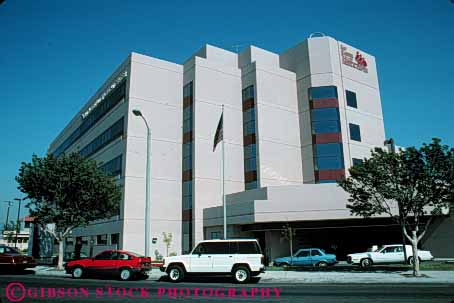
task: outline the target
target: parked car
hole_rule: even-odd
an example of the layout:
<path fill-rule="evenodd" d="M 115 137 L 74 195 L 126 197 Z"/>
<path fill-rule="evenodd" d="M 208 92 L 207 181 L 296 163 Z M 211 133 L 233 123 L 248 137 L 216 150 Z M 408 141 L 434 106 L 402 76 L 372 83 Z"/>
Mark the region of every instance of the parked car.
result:
<path fill-rule="evenodd" d="M 257 276 L 265 270 L 264 259 L 259 243 L 254 239 L 231 239 L 227 240 L 209 240 L 200 242 L 189 255 L 182 255 L 164 258 L 164 263 L 161 267 L 161 271 L 166 272 L 172 282 L 179 282 L 183 280 L 186 275 L 222 275 L 233 276 L 235 282 L 240 283 L 245 283 L 249 281 L 251 276 Z"/>
<path fill-rule="evenodd" d="M 296 252 L 293 256 L 283 257 L 277 258 L 273 260 L 273 264 L 277 266 L 284 266 L 282 267 L 291 266 L 309 266 L 326 267 L 338 263 L 336 255 L 332 254 L 326 254 L 322 249 L 316 248 L 310 248 L 306 249 L 301 249 Z"/>
<path fill-rule="evenodd" d="M 0 245 L 0 269 L 4 270 L 4 269 L 16 271 L 22 271 L 27 268 L 31 268 L 36 267 L 36 262 L 33 257 L 29 256 L 22 255 L 19 251 L 14 248 L 1 244 Z"/>
<path fill-rule="evenodd" d="M 146 275 L 151 269 L 151 258 L 142 256 L 132 252 L 120 250 L 107 250 L 100 253 L 93 258 L 89 258 L 71 261 L 65 264 L 65 269 L 67 273 L 71 274 L 73 278 L 78 279 L 90 275 L 105 275 L 116 276 L 123 280 L 129 280 L 140 275 Z"/>
<path fill-rule="evenodd" d="M 356 264 L 362 267 L 369 267 L 375 264 L 383 264 L 402 263 L 404 258 L 403 244 L 394 244 L 392 245 L 386 245 L 376 250 L 371 252 L 367 252 L 350 254 L 347 257 L 347 262 L 350 264 Z M 418 257 L 420 261 L 426 261 L 433 260 L 433 257 L 430 251 L 418 250 Z M 412 264 L 414 260 L 413 256 L 412 245 L 405 245 L 407 260 L 406 260 L 408 264 Z"/>

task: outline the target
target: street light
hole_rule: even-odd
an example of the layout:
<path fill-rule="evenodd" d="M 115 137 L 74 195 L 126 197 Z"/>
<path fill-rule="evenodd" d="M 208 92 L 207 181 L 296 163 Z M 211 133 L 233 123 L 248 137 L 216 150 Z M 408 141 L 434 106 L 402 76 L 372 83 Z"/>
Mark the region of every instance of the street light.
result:
<path fill-rule="evenodd" d="M 20 213 L 21 203 L 22 199 L 18 198 L 15 198 L 13 199 L 19 202 L 17 217 L 16 228 L 15 246 L 15 248 L 17 248 L 18 234 L 20 230 Z"/>
<path fill-rule="evenodd" d="M 139 109 L 133 109 L 132 112 L 134 115 L 142 118 L 146 126 L 147 130 L 147 137 L 146 160 L 146 180 L 145 178 L 146 185 L 146 189 L 145 212 L 145 256 L 150 256 L 150 239 L 149 241 L 150 233 L 150 213 L 149 215 L 150 209 L 150 164 L 151 160 L 150 159 L 151 134 L 149 125 L 147 121 Z"/>

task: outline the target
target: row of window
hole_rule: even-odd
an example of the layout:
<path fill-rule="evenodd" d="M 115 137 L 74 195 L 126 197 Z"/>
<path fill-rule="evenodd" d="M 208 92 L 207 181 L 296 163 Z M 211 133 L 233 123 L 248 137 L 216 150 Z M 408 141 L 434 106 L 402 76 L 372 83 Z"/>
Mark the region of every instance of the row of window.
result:
<path fill-rule="evenodd" d="M 89 157 L 116 139 L 120 137 L 124 134 L 124 118 L 122 117 L 109 128 L 100 135 L 93 140 L 80 151 L 80 154 L 85 157 Z"/>
<path fill-rule="evenodd" d="M 251 85 L 242 90 L 243 112 L 243 134 L 245 138 L 251 136 L 255 136 L 256 130 L 256 114 L 255 101 L 254 86 Z M 244 150 L 244 158 L 245 180 L 245 189 L 247 190 L 254 189 L 258 187 L 257 176 L 256 172 L 257 170 L 257 157 L 256 144 L 255 140 L 248 140 L 246 144 L 246 140 L 245 139 Z"/>
<path fill-rule="evenodd" d="M 239 241 L 235 242 L 205 242 L 198 245 L 194 250 L 193 254 L 211 255 L 220 254 L 262 254 L 261 249 L 255 241 Z"/>
<path fill-rule="evenodd" d="M 122 155 L 119 156 L 107 162 L 99 167 L 99 169 L 109 176 L 118 176 L 118 174 L 121 178 L 122 170 Z"/>
<path fill-rule="evenodd" d="M 193 96 L 193 82 L 190 82 L 183 87 L 183 98 L 186 102 L 184 100 L 183 113 L 183 136 L 188 133 L 192 132 L 193 128 L 193 121 L 194 109 L 192 100 Z M 191 176 L 190 180 L 184 179 L 182 185 L 182 211 L 192 211 L 193 205 L 193 181 Z M 192 139 L 188 142 L 184 142 L 182 150 L 183 172 L 192 172 L 193 166 L 193 141 Z M 183 252 L 186 253 L 190 251 L 192 247 L 192 219 L 186 220 L 188 219 L 182 221 L 182 240 Z"/>
<path fill-rule="evenodd" d="M 104 100 L 93 109 L 87 117 L 83 120 L 81 125 L 74 131 L 71 134 L 60 146 L 56 148 L 53 154 L 55 157 L 66 151 L 70 146 L 90 129 L 94 125 L 111 110 L 118 104 L 124 100 L 126 89 L 126 80 L 124 80 L 107 96 L 106 96 Z"/>

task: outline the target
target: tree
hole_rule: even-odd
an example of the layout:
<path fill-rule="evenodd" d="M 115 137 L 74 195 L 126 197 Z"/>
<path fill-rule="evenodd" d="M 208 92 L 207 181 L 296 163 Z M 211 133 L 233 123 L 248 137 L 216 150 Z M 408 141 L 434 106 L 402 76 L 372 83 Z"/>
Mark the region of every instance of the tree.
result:
<path fill-rule="evenodd" d="M 57 240 L 59 247 L 58 269 L 63 269 L 63 240 L 74 228 L 87 226 L 90 222 L 111 217 L 118 214 L 121 191 L 113 178 L 106 175 L 98 169 L 95 161 L 87 159 L 76 153 L 63 154 L 58 157 L 48 155 L 42 158 L 33 154 L 31 163 L 22 163 L 16 180 L 19 184 L 18 189 L 27 195 L 29 201 L 30 214 L 40 226 Z"/>
<path fill-rule="evenodd" d="M 163 233 L 163 240 L 166 245 L 166 255 L 168 258 L 169 254 L 169 249 L 171 245 L 173 236 L 171 232 L 168 233 L 164 232 Z"/>
<path fill-rule="evenodd" d="M 434 138 L 431 144 L 424 144 L 419 149 L 412 147 L 392 153 L 376 148 L 369 159 L 364 159 L 363 163 L 355 165 L 349 169 L 350 177 L 339 182 L 341 187 L 350 194 L 347 206 L 352 214 L 367 217 L 378 215 L 387 214 L 400 224 L 406 237 L 412 245 L 413 257 L 413 276 L 421 276 L 419 267 L 418 244 L 425 234 L 433 216 L 440 215 L 444 209 L 448 208 L 453 199 L 454 177 L 454 149 L 440 144 L 441 140 Z"/>
<path fill-rule="evenodd" d="M 282 236 L 289 241 L 290 257 L 291 258 L 290 265 L 293 265 L 293 238 L 296 234 L 296 232 L 294 228 L 293 229 L 289 223 L 286 223 L 283 227 L 282 231 L 281 232 Z"/>

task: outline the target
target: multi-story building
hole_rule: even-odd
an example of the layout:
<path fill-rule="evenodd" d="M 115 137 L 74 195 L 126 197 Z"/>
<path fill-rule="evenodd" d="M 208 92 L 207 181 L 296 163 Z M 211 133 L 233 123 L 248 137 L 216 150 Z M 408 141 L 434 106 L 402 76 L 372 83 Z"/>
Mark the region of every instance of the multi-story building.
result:
<path fill-rule="evenodd" d="M 221 154 L 218 148 L 213 152 L 213 138 L 224 106 L 223 137 L 225 149 L 225 188 L 227 204 L 228 236 L 258 237 L 269 258 L 288 253 L 281 232 L 284 224 L 289 224 L 295 229 L 295 246 L 318 246 L 341 254 L 383 242 L 396 242 L 400 240 L 399 228 L 386 218 L 364 219 L 352 217 L 346 206 L 348 196 L 334 183 L 347 175 L 350 167 L 370 155 L 371 148 L 384 146 L 385 136 L 376 64 L 373 56 L 330 37 L 312 37 L 278 55 L 251 45 L 238 54 L 206 44 L 181 65 L 134 53 L 130 55 L 80 111 L 49 147 L 49 152 L 58 155 L 64 152 L 78 152 L 97 161 L 106 173 L 117 176 L 123 191 L 120 213 L 116 216 L 74 231 L 72 237 L 81 239 L 91 253 L 107 247 L 115 247 L 144 253 L 146 129 L 142 121 L 133 115 L 132 110 L 138 108 L 149 122 L 152 134 L 151 149 L 151 225 L 152 251 L 162 254 L 165 250 L 161 232 L 171 232 L 174 238 L 171 251 L 188 252 L 198 240 L 223 237 L 223 213 L 221 191 Z"/>

